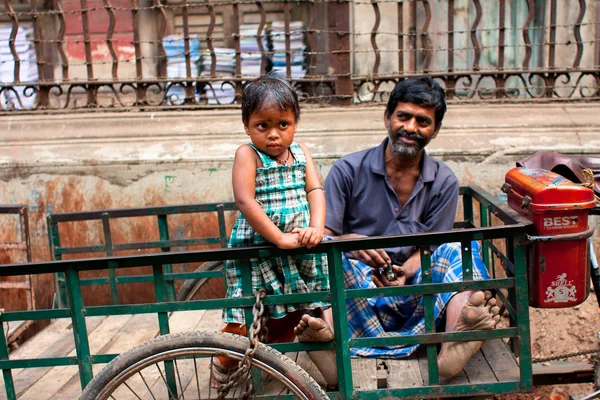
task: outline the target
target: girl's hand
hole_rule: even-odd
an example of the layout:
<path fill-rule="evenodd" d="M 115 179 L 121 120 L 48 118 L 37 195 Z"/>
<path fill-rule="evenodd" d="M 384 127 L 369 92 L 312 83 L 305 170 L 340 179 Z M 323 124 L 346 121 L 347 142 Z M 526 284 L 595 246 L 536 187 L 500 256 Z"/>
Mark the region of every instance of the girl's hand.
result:
<path fill-rule="evenodd" d="M 298 242 L 301 246 L 305 246 L 309 249 L 318 245 L 322 241 L 324 233 L 322 229 L 318 229 L 314 227 L 308 227 L 304 228 L 297 228 L 292 231 L 292 233 L 296 233 L 298 236 Z"/>
<path fill-rule="evenodd" d="M 298 238 L 298 234 L 294 232 L 290 233 L 283 233 L 280 239 L 276 245 L 278 248 L 283 249 L 294 249 L 302 247 L 300 246 Z"/>

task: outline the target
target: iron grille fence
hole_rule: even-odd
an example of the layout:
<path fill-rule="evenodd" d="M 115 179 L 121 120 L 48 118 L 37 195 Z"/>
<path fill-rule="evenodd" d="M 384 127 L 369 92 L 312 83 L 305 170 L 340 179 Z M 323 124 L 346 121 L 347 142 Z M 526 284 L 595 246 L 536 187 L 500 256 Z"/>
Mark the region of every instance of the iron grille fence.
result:
<path fill-rule="evenodd" d="M 347 104 L 385 101 L 394 83 L 408 76 L 428 74 L 444 85 L 450 101 L 475 101 L 597 100 L 600 96 L 600 0 L 267 0 L 66 0 L 26 1 L 4 0 L 0 30 L 0 107 L 3 112 L 30 110 L 164 108 L 215 107 L 237 104 L 245 82 L 274 68 L 292 80 L 304 102 Z"/>

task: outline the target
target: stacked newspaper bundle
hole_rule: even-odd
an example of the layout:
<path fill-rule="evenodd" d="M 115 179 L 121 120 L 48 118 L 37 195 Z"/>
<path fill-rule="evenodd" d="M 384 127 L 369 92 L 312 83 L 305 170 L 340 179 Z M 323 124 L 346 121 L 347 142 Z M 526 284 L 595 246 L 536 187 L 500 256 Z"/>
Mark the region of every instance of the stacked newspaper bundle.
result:
<path fill-rule="evenodd" d="M 33 28 L 21 26 L 16 34 L 14 45 L 18 56 L 20 68 L 19 78 L 20 82 L 29 83 L 37 82 L 39 78 L 35 50 L 33 42 Z M 4 84 L 13 84 L 15 81 L 15 60 L 9 46 L 9 40 L 12 30 L 12 24 L 4 24 L 0 26 L 0 81 Z M 35 103 L 35 96 L 27 97 L 23 92 L 25 86 L 14 86 L 14 90 L 18 93 L 18 97 L 13 91 L 7 90 L 3 91 L 0 101 L 5 108 L 12 109 L 18 109 L 22 108 L 29 109 L 34 107 Z"/>
<path fill-rule="evenodd" d="M 163 45 L 167 58 L 167 66 L 166 68 L 167 78 L 174 79 L 188 79 L 197 78 L 199 74 L 201 56 L 200 53 L 200 43 L 198 38 L 190 38 L 189 42 L 190 64 L 190 75 L 188 78 L 187 74 L 185 48 L 185 41 L 184 37 L 177 35 L 170 35 L 163 38 Z M 181 85 L 175 84 L 169 88 L 166 97 L 167 104 L 183 104 L 185 99 L 185 90 Z"/>
<path fill-rule="evenodd" d="M 290 33 L 290 53 L 291 77 L 294 78 L 304 77 L 306 75 L 305 62 L 305 55 L 306 47 L 304 43 L 304 23 L 301 21 L 291 21 L 289 25 Z M 273 69 L 278 70 L 284 75 L 286 72 L 286 48 L 285 23 L 282 21 L 274 21 L 271 25 L 270 35 L 273 48 Z"/>
<path fill-rule="evenodd" d="M 261 73 L 261 64 L 263 57 L 257 41 L 257 33 L 259 28 L 259 24 L 245 23 L 240 28 L 241 72 L 243 76 L 259 76 Z M 263 52 L 268 53 L 272 50 L 271 49 L 265 27 L 262 29 L 260 38 L 263 48 Z M 268 72 L 270 66 L 270 62 L 268 54 L 265 65 L 265 72 Z"/>
<path fill-rule="evenodd" d="M 163 38 L 163 44 L 167 58 L 167 78 L 187 78 L 185 48 L 185 41 L 182 36 L 174 35 L 170 35 Z M 200 43 L 198 38 L 191 38 L 189 39 L 191 71 L 190 78 L 197 78 L 199 73 L 200 53 Z"/>
<path fill-rule="evenodd" d="M 233 85 L 222 81 L 213 81 L 210 85 L 206 85 L 204 89 L 208 100 L 208 104 L 226 104 L 233 103 L 235 96 L 235 89 Z M 215 76 L 231 77 L 235 75 L 235 50 L 230 48 L 214 48 L 215 64 Z M 210 51 L 207 50 L 202 53 L 202 69 L 201 76 L 211 76 L 211 68 L 213 64 L 213 57 Z"/>

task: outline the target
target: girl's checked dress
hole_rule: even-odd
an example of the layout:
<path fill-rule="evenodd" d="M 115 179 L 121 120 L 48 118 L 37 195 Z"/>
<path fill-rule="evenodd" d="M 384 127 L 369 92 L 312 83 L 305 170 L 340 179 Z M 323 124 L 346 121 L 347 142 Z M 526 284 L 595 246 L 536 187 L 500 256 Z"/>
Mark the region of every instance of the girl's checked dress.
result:
<path fill-rule="evenodd" d="M 305 180 L 306 158 L 300 146 L 294 142 L 289 148 L 294 159 L 293 165 L 278 165 L 275 160 L 260 151 L 250 144 L 260 157 L 263 167 L 256 170 L 255 198 L 272 222 L 284 233 L 289 233 L 295 228 L 304 228 L 309 226 L 310 220 L 309 206 L 305 190 Z M 241 272 L 243 268 L 250 268 L 251 272 L 253 292 L 265 287 L 267 294 L 282 294 L 324 291 L 329 289 L 329 283 L 326 258 L 326 254 L 306 254 L 283 257 L 274 257 L 245 260 L 231 260 L 226 262 L 227 295 L 229 298 L 242 297 Z M 268 244 L 268 242 L 253 229 L 244 217 L 240 214 L 233 228 L 228 247 L 237 247 Z M 268 306 L 269 318 L 282 318 L 288 313 L 302 309 L 328 308 L 330 303 L 320 302 Z M 246 324 L 242 308 L 231 308 L 223 310 L 223 320 L 227 323 Z"/>

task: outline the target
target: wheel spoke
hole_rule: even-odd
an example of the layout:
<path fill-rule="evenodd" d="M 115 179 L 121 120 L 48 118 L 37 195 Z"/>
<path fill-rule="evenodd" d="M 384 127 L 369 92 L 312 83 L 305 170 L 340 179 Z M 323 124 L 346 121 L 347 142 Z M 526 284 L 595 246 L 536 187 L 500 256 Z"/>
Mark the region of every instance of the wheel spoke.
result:
<path fill-rule="evenodd" d="M 197 361 L 195 356 L 193 357 L 194 363 L 194 368 L 196 381 L 197 385 L 197 389 L 198 399 L 201 400 L 200 387 L 200 385 L 198 375 L 198 370 L 196 361 Z M 210 380 L 210 373 L 209 375 L 209 388 L 211 383 Z"/>
<path fill-rule="evenodd" d="M 127 383 L 128 382 L 124 382 L 124 385 L 130 390 L 132 394 L 140 400 L 142 400 L 137 394 Z"/>
<path fill-rule="evenodd" d="M 181 399 L 184 400 L 185 400 L 184 392 L 184 388 L 181 379 L 181 377 L 176 359 L 173 360 L 175 367 L 175 371 L 177 375 L 177 376 L 181 391 L 181 396 L 178 396 L 177 400 Z"/>
<path fill-rule="evenodd" d="M 140 376 L 143 382 L 148 390 L 148 393 L 152 396 L 153 400 L 157 400 L 154 395 L 151 389 L 146 380 L 143 376 L 140 370 L 138 373 Z"/>
<path fill-rule="evenodd" d="M 165 384 L 166 389 L 167 387 L 168 395 L 169 393 L 171 397 L 176 397 L 175 394 L 173 394 L 165 377 L 163 373 L 158 364 L 154 364 L 157 366 L 159 372 L 162 379 Z"/>

